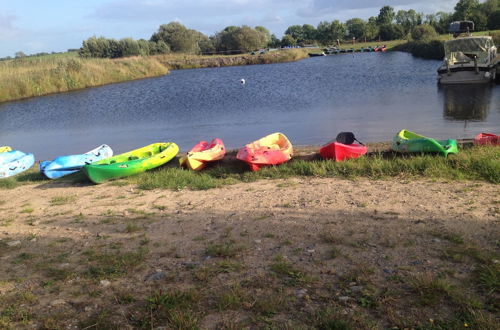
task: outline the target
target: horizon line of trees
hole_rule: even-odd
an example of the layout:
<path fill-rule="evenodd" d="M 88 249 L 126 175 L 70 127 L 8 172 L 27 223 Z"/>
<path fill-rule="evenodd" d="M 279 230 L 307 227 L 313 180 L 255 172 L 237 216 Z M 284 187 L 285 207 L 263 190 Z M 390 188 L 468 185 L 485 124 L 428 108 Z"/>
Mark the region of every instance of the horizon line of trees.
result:
<path fill-rule="evenodd" d="M 337 20 L 319 22 L 316 27 L 310 24 L 296 25 L 289 26 L 284 33 L 283 37 L 279 39 L 263 26 L 250 27 L 245 25 L 241 26 L 229 26 L 211 36 L 207 36 L 200 32 L 186 27 L 177 21 L 161 25 L 157 31 L 153 33 L 149 40 L 126 38 L 119 40 L 93 36 L 83 41 L 78 53 L 83 57 L 117 58 L 131 56 L 144 56 L 173 53 L 202 54 L 232 54 L 243 53 L 265 48 L 271 48 L 293 46 L 301 46 L 313 44 L 330 45 L 335 44 L 339 41 L 386 41 L 400 39 L 417 40 L 430 39 L 434 38 L 439 34 L 447 33 L 448 27 L 452 21 L 463 20 L 472 20 L 475 24 L 475 31 L 500 29 L 500 0 L 487 0 L 481 4 L 478 0 L 459 0 L 454 8 L 454 13 L 439 12 L 426 15 L 419 13 L 412 9 L 395 11 L 392 6 L 383 6 L 377 16 L 373 16 L 366 20 L 359 18 L 352 18 L 344 22 Z M 26 56 L 23 52 L 16 52 L 16 58 Z"/>

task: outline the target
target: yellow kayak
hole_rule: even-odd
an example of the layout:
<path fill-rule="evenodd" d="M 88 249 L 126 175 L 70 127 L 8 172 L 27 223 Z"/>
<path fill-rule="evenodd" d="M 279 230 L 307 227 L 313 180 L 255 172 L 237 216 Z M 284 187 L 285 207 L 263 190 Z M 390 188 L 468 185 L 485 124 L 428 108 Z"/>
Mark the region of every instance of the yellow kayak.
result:
<path fill-rule="evenodd" d="M 180 165 L 185 166 L 193 170 L 200 170 L 204 168 L 209 162 L 216 161 L 221 159 L 225 156 L 226 150 L 223 142 L 220 139 L 216 138 L 209 143 L 205 141 L 201 141 L 197 144 L 184 156 L 179 159 Z"/>
<path fill-rule="evenodd" d="M 7 146 L 0 146 L 0 153 L 12 151 L 11 147 Z"/>

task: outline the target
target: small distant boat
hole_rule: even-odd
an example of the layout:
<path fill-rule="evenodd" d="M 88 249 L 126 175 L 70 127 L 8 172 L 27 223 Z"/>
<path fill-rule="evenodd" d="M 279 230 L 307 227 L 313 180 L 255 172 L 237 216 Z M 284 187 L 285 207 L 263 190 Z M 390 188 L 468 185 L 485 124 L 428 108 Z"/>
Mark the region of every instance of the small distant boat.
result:
<path fill-rule="evenodd" d="M 179 159 L 180 165 L 185 166 L 193 170 L 201 170 L 210 162 L 216 161 L 221 159 L 226 155 L 226 150 L 223 142 L 221 139 L 215 138 L 209 143 L 206 141 L 201 141 L 197 144 L 184 156 Z"/>
<path fill-rule="evenodd" d="M 444 140 L 438 140 L 420 135 L 406 130 L 401 130 L 393 139 L 392 147 L 394 151 L 402 152 L 439 153 L 446 156 L 450 153 L 457 154 L 458 152 L 457 141 L 452 139 Z"/>
<path fill-rule="evenodd" d="M 84 154 L 62 156 L 58 157 L 51 161 L 44 161 L 40 163 L 40 171 L 49 178 L 54 179 L 77 172 L 85 165 L 93 163 L 93 162 L 108 158 L 113 156 L 113 150 L 108 146 L 104 144 Z"/>
<path fill-rule="evenodd" d="M 168 143 L 155 143 L 132 151 L 108 158 L 95 162 L 89 165 L 83 165 L 82 170 L 89 179 L 95 183 L 100 183 L 110 179 L 130 176 L 136 174 L 161 166 L 169 161 L 177 155 L 179 148 L 175 143 L 170 142 Z"/>
<path fill-rule="evenodd" d="M 285 135 L 281 133 L 273 133 L 249 144 L 239 150 L 236 157 L 241 160 L 247 163 L 252 171 L 258 171 L 262 166 L 271 165 L 276 165 L 284 163 L 291 159 L 293 151 L 293 147 L 291 143 Z"/>
<path fill-rule="evenodd" d="M 336 141 L 331 141 L 324 145 L 320 150 L 320 154 L 322 158 L 327 159 L 333 159 L 338 162 L 344 160 L 357 158 L 367 153 L 368 148 L 364 145 L 360 143 L 358 144 L 354 143 L 355 139 L 357 141 L 352 132 L 343 132 L 337 135 Z"/>
<path fill-rule="evenodd" d="M 17 150 L 12 151 L 7 151 L 0 154 L 0 178 L 5 178 L 13 176 L 27 170 L 33 166 L 35 161 L 33 154 L 29 153 L 28 154 Z"/>
<path fill-rule="evenodd" d="M 385 52 L 387 49 L 388 48 L 384 45 L 379 47 L 374 48 L 374 51 L 377 52 Z"/>
<path fill-rule="evenodd" d="M 308 53 L 309 57 L 316 57 L 325 56 L 327 55 L 323 52 L 321 53 Z"/>
<path fill-rule="evenodd" d="M 11 147 L 7 146 L 1 146 L 0 149 L 0 153 L 11 151 L 12 151 Z"/>
<path fill-rule="evenodd" d="M 477 145 L 500 145 L 500 135 L 497 135 L 489 133 L 479 133 L 474 139 L 474 144 Z"/>

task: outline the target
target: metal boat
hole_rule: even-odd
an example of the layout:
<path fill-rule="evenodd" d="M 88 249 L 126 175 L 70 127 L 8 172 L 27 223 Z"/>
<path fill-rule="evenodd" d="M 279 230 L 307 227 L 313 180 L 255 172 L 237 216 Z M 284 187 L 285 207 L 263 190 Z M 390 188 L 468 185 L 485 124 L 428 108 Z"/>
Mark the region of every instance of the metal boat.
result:
<path fill-rule="evenodd" d="M 446 41 L 444 45 L 445 55 L 444 63 L 438 70 L 438 82 L 441 84 L 468 84 L 487 83 L 495 80 L 496 73 L 497 49 L 491 36 L 471 36 L 470 30 L 471 23 L 473 28 L 473 22 L 467 22 L 466 27 L 466 31 L 463 30 L 464 22 L 455 22 L 450 25 L 450 31 L 455 33 L 455 38 L 451 40 Z M 467 33 L 465 36 L 462 35 L 463 31 Z"/>

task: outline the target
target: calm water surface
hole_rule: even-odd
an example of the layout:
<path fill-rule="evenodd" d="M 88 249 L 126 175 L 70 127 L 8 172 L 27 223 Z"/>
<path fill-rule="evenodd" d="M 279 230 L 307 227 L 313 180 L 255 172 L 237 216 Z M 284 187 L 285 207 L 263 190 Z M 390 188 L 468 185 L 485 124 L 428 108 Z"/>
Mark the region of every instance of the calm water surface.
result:
<path fill-rule="evenodd" d="M 436 83 L 436 70 L 441 61 L 417 59 L 406 53 L 391 52 L 387 53 L 361 53 L 312 58 L 291 63 L 174 71 L 167 76 L 106 86 L 68 93 L 0 104 L 0 145 L 9 145 L 17 149 L 34 153 L 38 160 L 87 151 L 102 143 L 110 145 L 116 154 L 154 142 L 174 141 L 185 151 L 201 139 L 222 138 L 228 148 L 236 148 L 272 132 L 281 131 L 296 145 L 322 144 L 334 138 L 339 131 L 354 131 L 361 141 L 389 141 L 402 127 L 435 138 L 469 138 L 482 131 L 498 132 L 500 127 L 500 86 L 492 86 L 440 88 Z M 243 77 L 246 81 L 245 86 L 239 82 Z"/>

